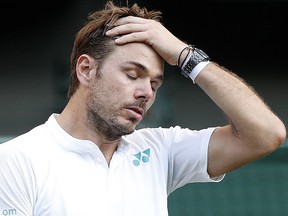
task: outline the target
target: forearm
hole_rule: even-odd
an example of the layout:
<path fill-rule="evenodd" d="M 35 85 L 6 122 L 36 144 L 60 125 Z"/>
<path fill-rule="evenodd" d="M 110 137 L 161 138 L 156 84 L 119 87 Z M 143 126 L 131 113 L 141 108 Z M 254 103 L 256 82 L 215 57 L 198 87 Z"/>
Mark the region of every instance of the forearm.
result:
<path fill-rule="evenodd" d="M 253 88 L 246 83 L 234 73 L 230 72 L 214 63 L 211 63 L 206 66 L 196 78 L 195 82 L 212 99 L 227 116 L 233 129 L 234 134 L 241 139 L 247 140 L 251 140 L 256 143 L 262 142 L 264 140 L 268 142 L 273 141 L 277 146 L 283 141 L 273 140 L 276 134 L 281 134 L 282 131 L 274 131 L 274 129 L 279 130 L 283 127 L 283 124 L 264 102 L 260 96 L 255 92 Z M 277 127 L 273 127 L 274 124 Z"/>

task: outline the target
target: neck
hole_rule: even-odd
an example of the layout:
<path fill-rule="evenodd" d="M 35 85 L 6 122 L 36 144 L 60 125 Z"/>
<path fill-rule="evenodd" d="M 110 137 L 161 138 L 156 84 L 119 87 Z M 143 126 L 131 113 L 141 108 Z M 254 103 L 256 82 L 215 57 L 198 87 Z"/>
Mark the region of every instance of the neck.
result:
<path fill-rule="evenodd" d="M 109 166 L 110 161 L 120 142 L 121 138 L 114 140 L 109 140 L 102 136 L 98 133 L 89 127 L 87 121 L 86 113 L 85 109 L 78 106 L 79 105 L 74 105 L 73 101 L 69 101 L 67 105 L 60 115 L 56 119 L 60 126 L 69 134 L 74 137 L 78 139 L 89 140 L 96 144 L 99 148 L 105 157 Z"/>

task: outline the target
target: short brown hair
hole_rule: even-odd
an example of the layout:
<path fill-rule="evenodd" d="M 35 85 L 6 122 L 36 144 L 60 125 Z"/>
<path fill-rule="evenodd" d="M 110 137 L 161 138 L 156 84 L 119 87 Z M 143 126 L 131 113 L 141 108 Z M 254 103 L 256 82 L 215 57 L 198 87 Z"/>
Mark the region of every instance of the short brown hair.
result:
<path fill-rule="evenodd" d="M 147 19 L 152 19 L 158 21 L 162 19 L 160 11 L 153 10 L 149 11 L 144 7 L 140 7 L 135 3 L 131 6 L 117 6 L 111 1 L 107 1 L 105 5 L 104 9 L 96 11 L 87 16 L 87 21 L 85 24 L 76 35 L 70 59 L 71 64 L 70 83 L 68 94 L 68 98 L 70 99 L 77 89 L 79 85 L 79 81 L 76 74 L 76 68 L 77 60 L 81 54 L 85 54 L 89 55 L 94 58 L 98 65 L 98 68 L 100 68 L 103 61 L 108 54 L 112 52 L 114 46 L 111 38 L 105 36 L 105 32 L 111 27 L 116 20 L 122 17 L 129 16 L 135 16 Z"/>

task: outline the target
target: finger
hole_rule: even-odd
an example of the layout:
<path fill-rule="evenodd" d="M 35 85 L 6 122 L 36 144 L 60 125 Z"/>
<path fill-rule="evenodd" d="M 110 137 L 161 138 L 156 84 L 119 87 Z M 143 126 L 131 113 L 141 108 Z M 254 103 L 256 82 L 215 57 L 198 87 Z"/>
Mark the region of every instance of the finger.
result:
<path fill-rule="evenodd" d="M 135 32 L 141 32 L 145 31 L 145 27 L 143 25 L 139 24 L 122 24 L 124 25 L 115 26 L 115 27 L 111 29 L 106 32 L 106 36 L 114 37 L 114 36 L 127 34 Z"/>
<path fill-rule="evenodd" d="M 120 45 L 133 42 L 143 42 L 149 44 L 147 40 L 147 36 L 145 36 L 145 33 L 141 32 L 133 32 L 135 33 L 125 34 L 123 35 L 115 38 L 115 42 L 119 45 Z"/>
<path fill-rule="evenodd" d="M 131 16 L 127 16 L 119 19 L 113 24 L 114 27 L 108 31 L 106 35 L 109 36 L 113 36 L 121 34 L 126 34 L 135 31 L 135 32 L 140 31 L 146 31 L 151 22 L 151 20 L 146 19 L 138 17 Z"/>
<path fill-rule="evenodd" d="M 147 19 L 142 18 L 133 16 L 125 16 L 127 17 L 123 17 L 117 20 L 117 22 L 116 20 L 114 24 L 115 26 L 122 25 L 130 23 L 135 23 L 142 24 L 147 22 Z"/>

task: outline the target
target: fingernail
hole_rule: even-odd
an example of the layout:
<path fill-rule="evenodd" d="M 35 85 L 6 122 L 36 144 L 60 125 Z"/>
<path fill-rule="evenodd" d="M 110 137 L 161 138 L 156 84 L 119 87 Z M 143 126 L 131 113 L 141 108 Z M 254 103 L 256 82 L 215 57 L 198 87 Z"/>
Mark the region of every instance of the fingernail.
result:
<path fill-rule="evenodd" d="M 112 38 L 115 40 L 116 40 L 120 38 L 121 36 L 120 37 L 119 35 Z"/>

